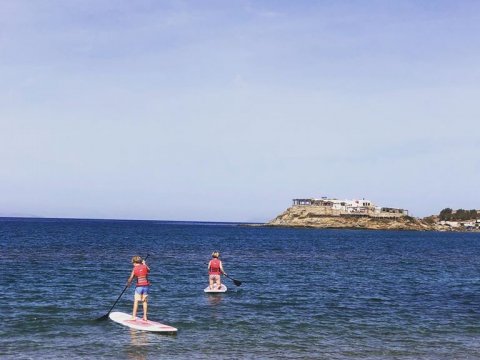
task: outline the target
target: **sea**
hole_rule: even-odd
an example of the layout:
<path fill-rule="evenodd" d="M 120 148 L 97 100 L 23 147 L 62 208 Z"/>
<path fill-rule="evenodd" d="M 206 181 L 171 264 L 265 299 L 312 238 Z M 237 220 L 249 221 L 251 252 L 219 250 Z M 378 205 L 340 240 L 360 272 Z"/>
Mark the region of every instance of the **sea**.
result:
<path fill-rule="evenodd" d="M 480 359 L 480 233 L 344 230 L 277 228 L 227 223 L 97 220 L 1 218 L 0 223 L 0 359 L 359 359 Z M 132 255 L 147 255 L 152 285 L 149 299 L 149 318 L 178 328 L 177 336 L 169 336 L 133 330 L 109 320 L 96 320 L 107 314 L 122 292 L 132 268 Z M 210 295 L 203 292 L 208 282 L 206 265 L 215 249 L 220 251 L 225 270 L 230 277 L 242 283 L 237 287 L 230 278 L 222 278 L 229 290 L 224 294 Z M 126 291 L 114 307 L 114 311 L 132 312 L 133 287 Z"/>

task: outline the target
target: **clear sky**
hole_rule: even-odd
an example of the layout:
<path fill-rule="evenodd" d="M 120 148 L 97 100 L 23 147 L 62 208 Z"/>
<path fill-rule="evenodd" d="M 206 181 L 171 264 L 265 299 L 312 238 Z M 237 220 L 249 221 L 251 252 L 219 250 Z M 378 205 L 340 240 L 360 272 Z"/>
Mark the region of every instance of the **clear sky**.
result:
<path fill-rule="evenodd" d="M 2 0 L 0 4 L 0 216 L 25 216 L 218 221 L 268 221 L 290 206 L 292 198 L 305 197 L 366 198 L 379 205 L 408 209 L 413 216 L 427 216 L 447 207 L 469 209 L 480 208 L 480 1 L 202 1 Z"/>

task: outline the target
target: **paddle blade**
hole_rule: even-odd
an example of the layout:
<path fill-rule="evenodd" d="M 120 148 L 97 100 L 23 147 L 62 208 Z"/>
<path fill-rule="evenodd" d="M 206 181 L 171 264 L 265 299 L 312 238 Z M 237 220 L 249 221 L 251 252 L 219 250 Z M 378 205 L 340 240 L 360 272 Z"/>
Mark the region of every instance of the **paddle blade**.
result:
<path fill-rule="evenodd" d="M 242 282 L 231 277 L 226 274 L 224 274 L 225 276 L 231 280 L 232 280 L 232 281 L 236 286 L 240 286 L 242 283 Z"/>
<path fill-rule="evenodd" d="M 108 313 L 103 316 L 96 319 L 96 321 L 102 321 L 107 320 L 109 319 L 109 315 Z"/>

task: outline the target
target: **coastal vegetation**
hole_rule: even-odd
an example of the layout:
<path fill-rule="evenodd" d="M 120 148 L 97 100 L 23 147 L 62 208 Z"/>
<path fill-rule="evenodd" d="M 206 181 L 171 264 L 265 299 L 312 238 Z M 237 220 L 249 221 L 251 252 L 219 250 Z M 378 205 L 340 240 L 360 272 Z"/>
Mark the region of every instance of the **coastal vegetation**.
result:
<path fill-rule="evenodd" d="M 480 219 L 480 216 L 479 211 L 474 209 L 470 210 L 459 209 L 457 210 L 453 210 L 450 208 L 446 208 L 442 210 L 441 211 L 438 217 L 440 221 L 460 221 L 473 220 Z"/>

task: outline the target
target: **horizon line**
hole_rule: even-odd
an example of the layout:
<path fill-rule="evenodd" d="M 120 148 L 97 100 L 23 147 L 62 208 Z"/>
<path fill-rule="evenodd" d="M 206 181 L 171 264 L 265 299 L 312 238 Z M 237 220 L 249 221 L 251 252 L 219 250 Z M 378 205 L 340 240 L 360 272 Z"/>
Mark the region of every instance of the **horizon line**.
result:
<path fill-rule="evenodd" d="M 153 222 L 176 223 L 183 223 L 206 224 L 265 224 L 262 222 L 254 222 L 232 221 L 217 221 L 187 220 L 170 220 L 148 219 L 127 219 L 105 218 L 88 218 L 66 217 L 53 217 L 31 216 L 0 216 L 0 220 L 61 220 L 89 221 L 118 221 L 125 222 L 129 221 L 146 222 Z"/>

